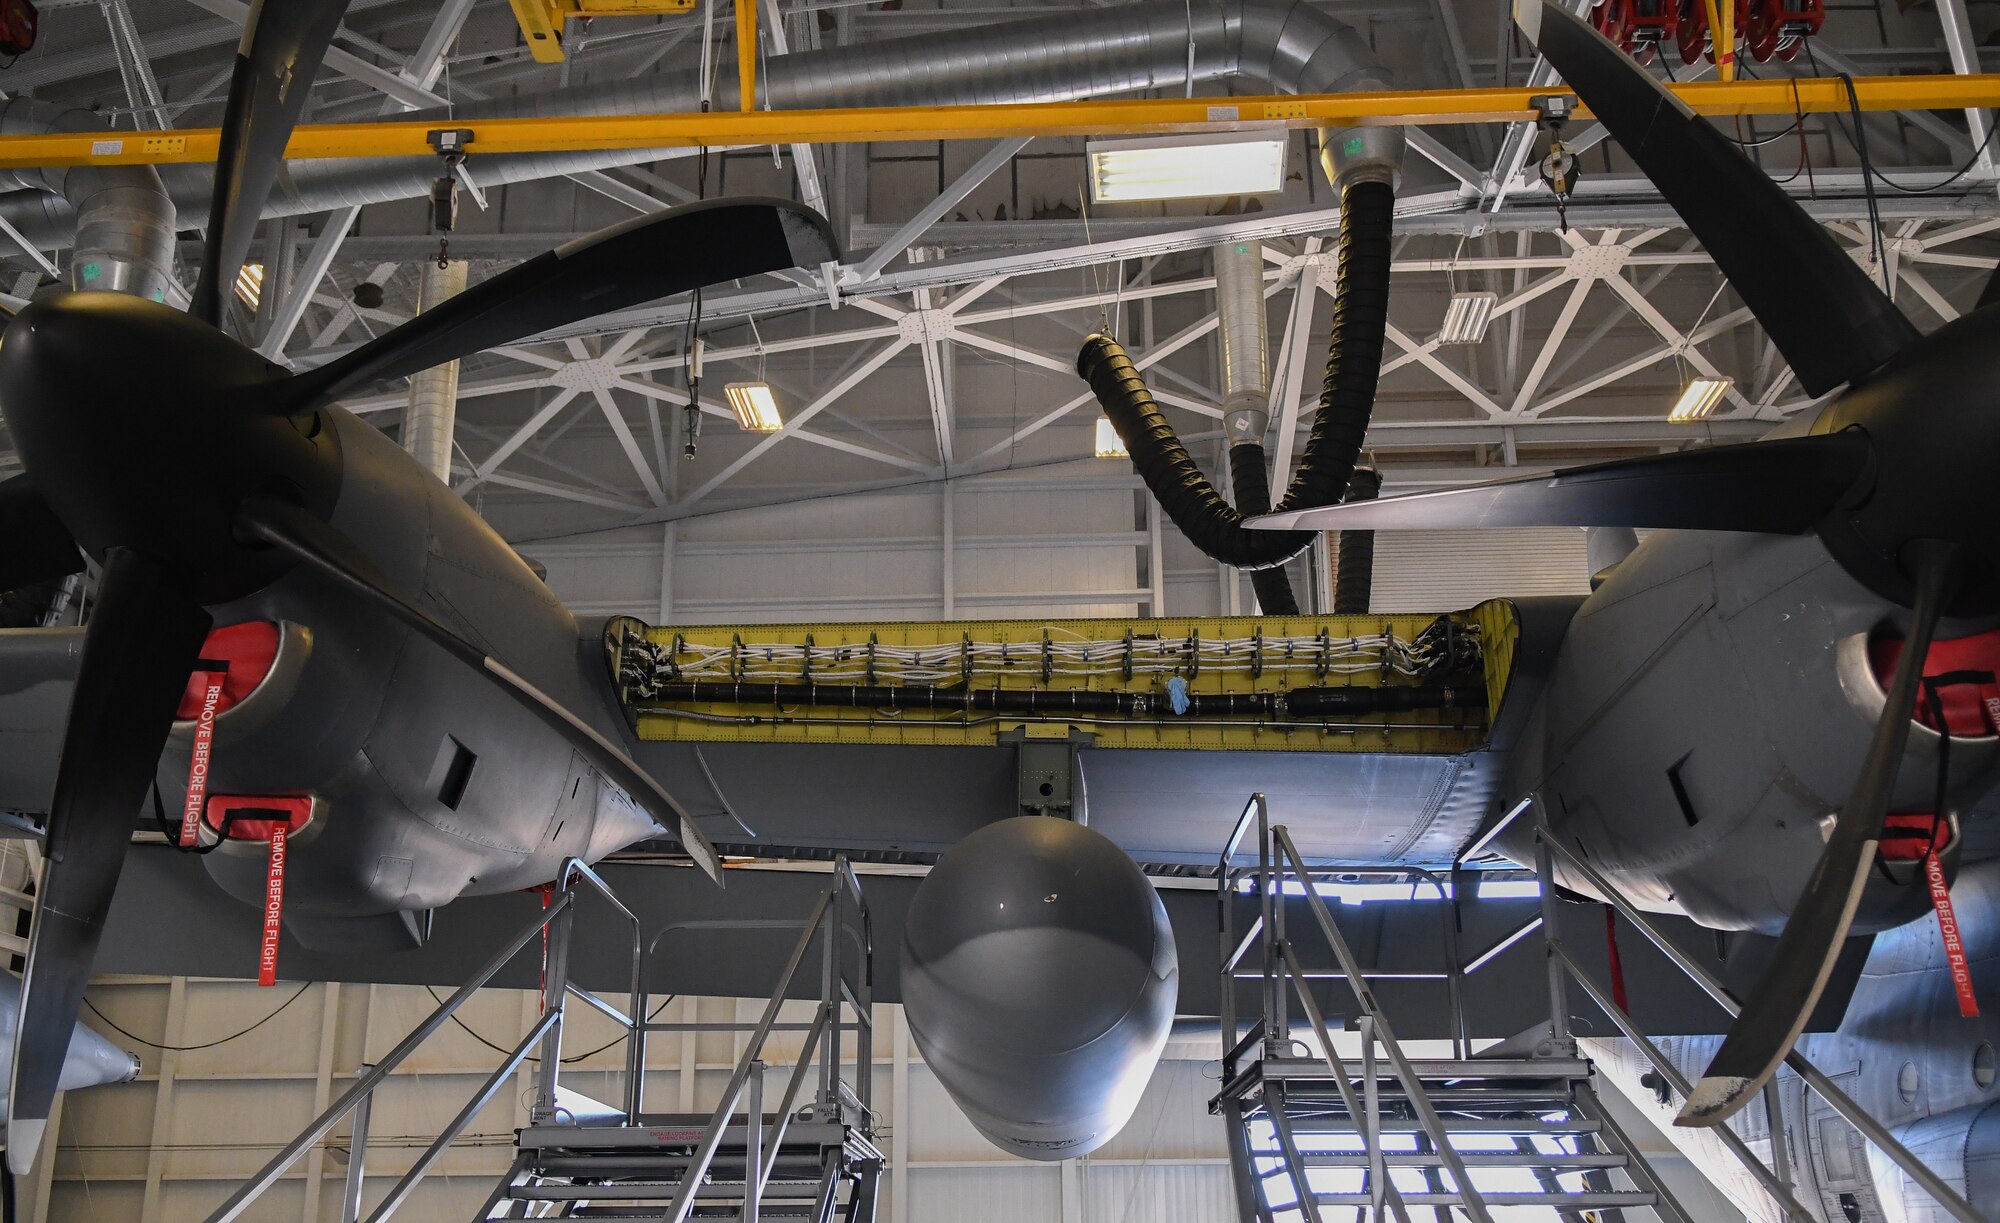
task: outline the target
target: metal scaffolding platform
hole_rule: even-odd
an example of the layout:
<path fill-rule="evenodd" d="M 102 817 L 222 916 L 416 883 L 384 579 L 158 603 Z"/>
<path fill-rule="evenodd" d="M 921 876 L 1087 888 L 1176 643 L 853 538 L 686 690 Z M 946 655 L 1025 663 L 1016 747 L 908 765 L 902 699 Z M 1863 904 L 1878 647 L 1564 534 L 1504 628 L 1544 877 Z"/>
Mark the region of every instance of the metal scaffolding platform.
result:
<path fill-rule="evenodd" d="M 1539 927 L 1546 945 L 1549 1022 L 1474 1056 L 1464 1020 L 1463 971 L 1450 919 L 1445 922 L 1446 972 L 1424 977 L 1447 986 L 1452 1057 L 1412 1059 L 1399 1043 L 1369 981 L 1381 975 L 1360 963 L 1319 889 L 1327 876 L 1384 875 L 1427 883 L 1446 897 L 1445 882 L 1425 871 L 1308 867 L 1285 827 L 1271 825 L 1266 797 L 1256 793 L 1245 807 L 1217 864 L 1223 1033 L 1222 1086 L 1209 1105 L 1226 1123 L 1241 1223 L 1317 1223 L 1336 1218 L 1409 1221 L 1417 1208 L 1439 1221 L 1461 1218 L 1490 1223 L 1497 1208 L 1540 1207 L 1564 1222 L 1605 1217 L 1693 1223 L 1693 1219 L 1598 1098 L 1592 1064 L 1580 1055 L 1569 1025 L 1572 981 L 1652 1063 L 1669 1089 L 1684 1097 L 1690 1084 L 1564 942 L 1553 865 L 1558 855 L 1625 919 L 1732 1015 L 1740 1004 L 1602 876 L 1537 823 L 1542 916 L 1500 941 L 1501 949 Z M 1812 1090 L 1927 1191 L 1954 1218 L 1976 1223 L 1978 1216 L 1908 1149 L 1796 1051 L 1787 1060 Z M 1774 1171 L 1726 1125 L 1715 1132 L 1789 1220 L 1808 1220 L 1782 1159 Z M 1238 1017 L 1235 986 L 1246 979 L 1258 982 L 1256 1014 Z M 1334 1027 L 1358 1033 L 1359 1058 L 1349 1062 L 1334 1034 Z M 1303 943 L 1287 931 L 1287 912 L 1302 907 L 1309 919 Z M 1529 800 L 1465 852 L 1470 857 L 1509 822 L 1535 810 Z M 1328 1024 L 1332 995 L 1343 982 L 1353 997 Z M 1332 969 L 1302 959 L 1332 953 Z"/>
<path fill-rule="evenodd" d="M 533 1051 L 540 1057 L 529 1125 L 516 1131 L 515 1159 L 472 1218 L 647 1218 L 676 1223 L 705 1218 L 872 1222 L 884 1157 L 875 1144 L 876 1118 L 871 1103 L 873 1044 L 872 929 L 866 901 L 845 858 L 806 919 L 687 923 L 645 935 L 640 922 L 593 870 L 574 858 L 566 863 L 543 913 L 516 936 L 210 1217 L 210 1223 L 239 1220 L 297 1159 L 351 1116 L 350 1156 L 340 1221 L 359 1223 L 372 1095 L 394 1070 L 506 964 L 545 932 L 543 1004 L 538 1019 L 454 1118 L 365 1218 L 380 1223 L 394 1215 L 471 1122 Z M 640 969 L 659 938 L 687 925 L 799 929 L 799 939 L 756 1023 L 653 1022 Z M 740 1055 L 712 1113 L 653 1113 L 644 1108 L 648 1038 L 660 1032 L 726 1032 L 744 1037 Z M 586 885 L 628 922 L 632 939 L 629 1007 L 624 1010 L 569 978 L 570 940 L 580 885 Z M 565 1014 L 578 1000 L 625 1029 L 624 1099 L 616 1105 L 599 1103 L 559 1085 Z M 780 1011 L 817 945 L 821 986 L 812 1017 L 804 1022 L 779 1022 Z M 803 1033 L 798 1054 L 781 1081 L 771 1082 L 764 1054 L 769 1037 L 777 1031 Z"/>

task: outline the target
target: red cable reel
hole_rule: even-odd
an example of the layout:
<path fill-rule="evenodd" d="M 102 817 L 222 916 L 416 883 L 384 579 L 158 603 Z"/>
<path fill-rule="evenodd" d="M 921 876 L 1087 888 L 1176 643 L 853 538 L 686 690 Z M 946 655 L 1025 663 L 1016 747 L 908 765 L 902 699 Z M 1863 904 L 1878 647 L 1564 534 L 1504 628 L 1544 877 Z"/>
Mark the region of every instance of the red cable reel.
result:
<path fill-rule="evenodd" d="M 1768 63 L 1774 57 L 1787 63 L 1795 58 L 1805 38 L 1818 33 L 1825 17 L 1824 0 L 1750 0 L 1747 21 L 1743 26 L 1746 46 L 1754 60 L 1759 63 Z"/>

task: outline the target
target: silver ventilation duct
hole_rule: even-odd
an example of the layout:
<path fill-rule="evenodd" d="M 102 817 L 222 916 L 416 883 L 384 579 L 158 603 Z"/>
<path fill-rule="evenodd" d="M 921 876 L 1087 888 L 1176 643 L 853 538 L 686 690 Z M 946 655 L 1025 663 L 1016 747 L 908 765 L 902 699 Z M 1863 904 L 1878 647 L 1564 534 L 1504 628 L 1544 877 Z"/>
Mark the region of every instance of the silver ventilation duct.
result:
<path fill-rule="evenodd" d="M 1268 326 L 1263 289 L 1263 244 L 1255 239 L 1227 242 L 1213 248 L 1222 365 L 1224 434 L 1230 446 L 1253 445 L 1262 447 L 1269 420 L 1270 379 L 1268 353 Z"/>
<path fill-rule="evenodd" d="M 405 448 L 440 482 L 450 484 L 453 442 L 461 365 L 456 360 L 420 371 L 410 377 L 409 395 L 401 436 Z M 418 312 L 431 310 L 465 290 L 470 265 L 462 260 L 425 261 L 421 275 Z"/>
<path fill-rule="evenodd" d="M 155 167 L 138 165 L 25 169 L 0 172 L 0 178 L 26 189 L 10 199 L 25 199 L 29 212 L 12 220 L 24 230 L 56 230 L 65 245 L 75 244 L 69 272 L 70 288 L 125 292 L 163 303 L 171 284 L 176 235 L 176 210 Z M 26 99 L 12 99 L 0 106 L 0 135 L 103 131 L 103 120 L 88 110 L 67 108 Z"/>
<path fill-rule="evenodd" d="M 1041 19 L 771 57 L 762 78 L 762 102 L 775 109 L 1055 101 L 1182 85 L 1227 78 L 1277 93 L 1321 93 L 1392 88 L 1391 78 L 1364 40 L 1351 28 L 1300 0 L 1152 0 L 1142 3 L 1082 11 L 1056 22 Z M 415 158 L 297 161 L 287 164 L 264 215 L 296 215 L 422 196 L 437 173 L 431 160 Z M 686 73 L 458 105 L 452 112 L 418 111 L 397 118 L 460 123 L 486 118 L 682 112 L 698 109 L 700 97 L 695 73 Z M 527 181 L 658 160 L 672 154 L 658 149 L 478 156 L 476 147 L 468 167 L 482 186 Z M 1321 130 L 1322 164 L 1336 186 L 1367 178 L 1392 183 L 1402 153 L 1403 134 L 1394 126 Z M 66 210 L 57 201 L 0 198 L 0 212 L 39 242 L 66 241 L 66 231 L 52 228 Z M 205 166 L 163 166 L 163 180 L 179 209 L 205 215 L 213 177 Z M 719 110 L 737 107 L 734 81 L 720 81 L 714 104 Z"/>

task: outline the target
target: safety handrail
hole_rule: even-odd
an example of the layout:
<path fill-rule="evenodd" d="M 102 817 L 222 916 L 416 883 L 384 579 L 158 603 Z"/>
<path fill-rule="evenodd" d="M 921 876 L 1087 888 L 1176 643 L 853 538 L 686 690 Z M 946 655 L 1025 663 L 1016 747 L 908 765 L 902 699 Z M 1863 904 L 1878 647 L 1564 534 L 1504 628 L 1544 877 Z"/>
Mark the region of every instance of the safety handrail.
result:
<path fill-rule="evenodd" d="M 1257 866 L 1234 867 L 1233 863 L 1251 826 L 1259 826 L 1260 843 L 1268 842 L 1269 816 L 1266 796 L 1260 792 L 1251 795 L 1217 860 L 1217 891 L 1223 940 L 1221 1016 L 1225 1047 L 1235 1038 L 1234 980 L 1243 961 L 1270 928 L 1282 942 L 1284 924 L 1281 900 L 1272 899 L 1277 888 L 1264 885 L 1271 867 L 1268 855 L 1260 853 Z M 1311 891 L 1316 877 L 1332 874 L 1407 880 L 1413 890 L 1427 883 L 1439 898 L 1446 963 L 1443 973 L 1407 973 L 1368 970 L 1362 975 L 1375 980 L 1439 980 L 1446 983 L 1449 1026 L 1454 1056 L 1462 1060 L 1470 1055 L 1469 1027 L 1465 1011 L 1464 982 L 1468 970 L 1464 968 L 1452 892 L 1439 874 L 1421 867 L 1316 866 L 1300 872 L 1301 888 Z M 1232 898 L 1237 881 L 1248 878 L 1259 879 L 1262 910 L 1239 936 L 1233 928 Z M 1268 955 L 1263 972 L 1267 1019 L 1283 1027 L 1285 1001 L 1282 990 L 1276 989 Z M 1225 1068 L 1234 1060 L 1225 1056 Z"/>
<path fill-rule="evenodd" d="M 1322 898 L 1310 884 L 1304 860 L 1283 824 L 1270 828 L 1272 839 L 1280 851 L 1280 871 L 1286 858 L 1306 885 L 1302 889 L 1307 906 L 1322 934 L 1332 948 L 1360 1008 L 1373 1027 L 1367 1038 L 1380 1042 L 1413 1110 L 1455 1183 L 1461 1206 L 1476 1223 L 1492 1223 L 1486 1204 L 1454 1147 L 1436 1110 L 1408 1058 L 1402 1050 L 1353 953 Z"/>
<path fill-rule="evenodd" d="M 1860 1107 L 1801 1053 L 1793 1048 L 1784 1060 L 1814 1094 L 1836 1111 L 1956 1219 L 1964 1223 L 1983 1223 L 1982 1216 L 1876 1119 Z M 1689 957 L 1595 868 L 1564 844 L 1544 820 L 1536 802 L 1536 844 L 1557 856 L 1581 877 L 1734 1019 L 1742 1011 L 1742 1003 L 1704 967 Z M 1567 972 L 1594 995 L 1596 982 L 1587 979 L 1572 957 L 1562 949 L 1560 937 L 1552 921 L 1544 925 L 1544 934 L 1555 954 L 1552 971 Z M 1751 1169 L 1769 1192 L 1777 1178 L 1762 1161 L 1748 1155 L 1757 1166 Z M 1689 1084 L 1676 1072 L 1666 1078 L 1685 1099 Z M 1552 866 L 1542 872 L 1545 895 L 1552 895 L 1554 883 Z M 1622 1012 L 1599 1001 L 1623 1031 L 1630 1018 L 1619 1020 Z M 1651 1060 L 1658 1049 L 1641 1037 L 1632 1037 Z M 1792 1209 L 1798 1204 L 1774 1192 L 1782 1208 Z M 1731 1134 L 1728 1125 L 1715 1127 L 1720 1134 Z M 1783 1140 L 1774 1131 L 1774 1144 Z"/>
<path fill-rule="evenodd" d="M 729 1121 L 735 1113 L 754 1070 L 761 1062 L 761 1053 L 786 996 L 837 893 L 837 886 L 822 893 L 806 922 L 806 927 L 780 976 L 779 981 L 728 1082 L 666 1214 L 666 1223 L 686 1223 L 700 1183 L 706 1176 Z M 754 1151 L 749 1154 L 762 1168 L 762 1154 Z M 803 1065 L 810 1051 L 806 1049 L 798 1062 Z"/>
<path fill-rule="evenodd" d="M 1309 1022 L 1319 1042 L 1322 1057 L 1333 1079 L 1344 1106 L 1361 1127 L 1365 1147 L 1370 1159 L 1368 1180 L 1374 1217 L 1379 1218 L 1386 1202 L 1403 1223 L 1411 1223 L 1399 1190 L 1387 1174 L 1379 1134 L 1379 1111 L 1374 1108 L 1365 1108 L 1356 1097 L 1344 1060 L 1338 1053 L 1323 1014 L 1311 990 L 1304 983 L 1298 961 L 1288 942 L 1279 947 L 1286 968 L 1293 978 Z"/>
<path fill-rule="evenodd" d="M 367 1098 L 425 1040 L 457 1012 L 460 1007 L 557 918 L 569 911 L 575 894 L 565 892 L 494 955 L 478 973 L 446 999 L 387 1055 L 374 1065 L 207 1219 L 209 1223 L 228 1223 L 242 1217 L 245 1210 L 269 1189 L 294 1162 L 331 1132 L 336 1125 Z M 542 1025 L 534 1033 L 539 1037 Z"/>
<path fill-rule="evenodd" d="M 641 981 L 643 932 L 639 918 L 615 893 L 598 872 L 575 856 L 564 860 L 553 886 L 564 897 L 575 897 L 577 881 L 585 882 L 627 922 L 631 931 L 629 1010 L 623 1017 L 605 1000 L 573 983 L 569 977 L 569 936 L 574 910 L 563 917 L 549 943 L 543 994 L 543 1015 L 554 1015 L 554 1022 L 544 1027 L 531 1119 L 540 1124 L 557 1115 L 556 1088 L 560 1067 L 566 999 L 572 992 L 625 1028 L 626 1049 L 623 1110 L 628 1124 L 638 1123 L 643 1080 L 645 996 Z"/>

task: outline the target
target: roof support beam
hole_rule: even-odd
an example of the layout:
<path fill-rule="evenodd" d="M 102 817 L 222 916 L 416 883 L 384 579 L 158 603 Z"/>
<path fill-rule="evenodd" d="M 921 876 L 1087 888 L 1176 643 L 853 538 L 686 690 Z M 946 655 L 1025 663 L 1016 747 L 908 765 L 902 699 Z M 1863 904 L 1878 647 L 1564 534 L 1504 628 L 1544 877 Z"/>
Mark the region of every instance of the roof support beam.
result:
<path fill-rule="evenodd" d="M 914 241 L 1031 142 L 1028 137 L 1013 137 L 999 141 L 970 168 L 901 227 L 891 237 L 843 276 L 842 284 L 852 284 L 872 280 Z"/>
<path fill-rule="evenodd" d="M 418 87 L 399 75 L 335 46 L 328 49 L 324 62 L 329 69 L 374 89 L 412 109 L 448 105 L 448 100 L 426 88 Z M 248 20 L 250 6 L 242 0 L 188 0 L 193 4 L 242 28 Z M 211 148 L 206 158 L 197 160 L 212 160 L 215 154 Z"/>

